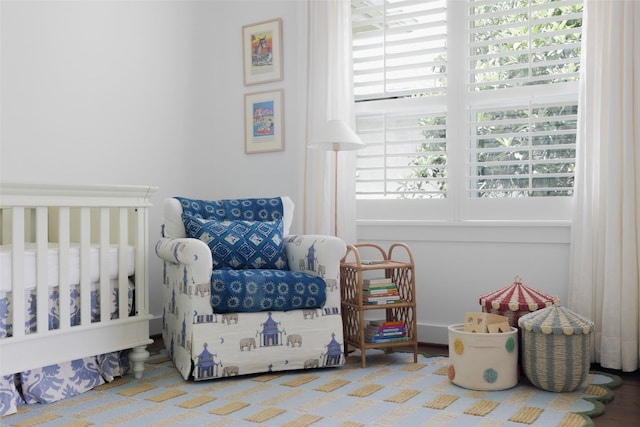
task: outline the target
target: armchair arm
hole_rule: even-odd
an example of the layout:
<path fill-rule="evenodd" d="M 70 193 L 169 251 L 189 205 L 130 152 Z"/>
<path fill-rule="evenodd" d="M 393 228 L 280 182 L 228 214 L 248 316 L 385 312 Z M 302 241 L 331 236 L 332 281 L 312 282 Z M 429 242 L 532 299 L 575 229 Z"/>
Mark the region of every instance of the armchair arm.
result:
<path fill-rule="evenodd" d="M 174 316 L 178 318 L 177 322 L 187 321 L 184 332 L 189 337 L 191 333 L 192 322 L 196 322 L 198 315 L 211 316 L 213 313 L 210 301 L 210 287 L 213 263 L 210 249 L 202 240 L 190 238 L 161 238 L 157 243 L 155 249 L 157 255 L 164 263 L 163 274 L 165 310 L 165 316 Z"/>
<path fill-rule="evenodd" d="M 336 280 L 339 284 L 340 261 L 346 253 L 346 245 L 344 241 L 336 237 L 325 235 L 290 235 L 285 237 L 285 249 L 289 265 L 290 271 L 314 272 L 328 281 Z"/>
<path fill-rule="evenodd" d="M 183 264 L 189 273 L 191 283 L 205 283 L 210 282 L 213 264 L 210 248 L 202 241 L 198 239 L 188 238 L 161 238 L 157 243 L 155 249 L 157 256 L 168 263 L 175 264 Z"/>
<path fill-rule="evenodd" d="M 346 245 L 344 241 L 336 237 L 323 235 L 290 235 L 285 237 L 285 249 L 290 270 L 316 274 L 324 279 L 327 289 L 327 297 L 325 305 L 322 309 L 323 315 L 340 315 L 340 262 L 346 253 Z"/>

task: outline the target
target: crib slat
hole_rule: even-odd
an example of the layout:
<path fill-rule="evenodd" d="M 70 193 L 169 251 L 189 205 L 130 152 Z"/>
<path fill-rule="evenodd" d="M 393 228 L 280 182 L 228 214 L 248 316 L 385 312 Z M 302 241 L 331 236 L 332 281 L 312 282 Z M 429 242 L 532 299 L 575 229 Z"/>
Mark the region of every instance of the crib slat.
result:
<path fill-rule="evenodd" d="M 142 224 L 147 224 L 148 216 L 148 209 L 136 209 L 137 215 L 137 221 L 135 226 L 137 231 L 135 241 L 135 313 L 142 313 L 148 312 L 149 302 L 149 293 L 145 286 L 147 282 L 147 274 L 148 256 L 147 251 L 144 250 L 145 244 L 148 240 L 148 228 Z"/>
<path fill-rule="evenodd" d="M 100 321 L 103 322 L 110 320 L 110 298 L 111 294 L 110 289 L 109 265 L 110 231 L 110 209 L 105 207 L 100 209 L 100 235 L 99 239 L 100 253 L 100 280 L 99 284 L 100 292 Z"/>
<path fill-rule="evenodd" d="M 48 273 L 48 207 L 40 206 L 36 208 L 36 285 L 37 317 L 36 315 L 37 332 L 44 332 L 48 330 Z"/>
<path fill-rule="evenodd" d="M 128 234 L 128 208 L 119 208 L 119 238 L 118 261 L 118 271 L 119 275 L 118 279 L 119 295 L 119 319 L 125 319 L 128 315 L 128 281 L 127 270 Z"/>
<path fill-rule="evenodd" d="M 70 210 L 67 206 L 59 208 L 58 229 L 58 244 L 59 246 L 58 271 L 59 295 L 66 296 L 65 299 L 66 303 L 59 304 L 59 314 L 60 320 L 59 329 L 70 329 L 70 301 L 66 299 L 70 297 L 69 270 L 70 246 Z"/>
<path fill-rule="evenodd" d="M 80 210 L 80 296 L 80 305 L 81 325 L 86 326 L 91 323 L 91 297 L 90 274 L 90 234 L 91 230 L 90 217 L 90 208 L 83 206 Z"/>
<path fill-rule="evenodd" d="M 12 249 L 12 311 L 13 337 L 20 337 L 25 335 L 25 304 L 24 281 L 24 252 L 25 244 L 24 221 L 25 209 L 21 206 L 11 208 L 13 217 L 12 230 L 13 245 Z"/>

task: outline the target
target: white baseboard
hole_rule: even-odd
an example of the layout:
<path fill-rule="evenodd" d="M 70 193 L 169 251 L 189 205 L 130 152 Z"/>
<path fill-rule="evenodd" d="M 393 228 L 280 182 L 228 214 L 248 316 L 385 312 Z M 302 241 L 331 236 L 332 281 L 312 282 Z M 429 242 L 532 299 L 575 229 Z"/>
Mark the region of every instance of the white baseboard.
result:
<path fill-rule="evenodd" d="M 443 345 L 448 345 L 448 325 L 445 326 L 441 325 L 436 325 L 424 324 L 418 323 L 417 328 L 417 337 L 419 342 L 423 343 Z"/>

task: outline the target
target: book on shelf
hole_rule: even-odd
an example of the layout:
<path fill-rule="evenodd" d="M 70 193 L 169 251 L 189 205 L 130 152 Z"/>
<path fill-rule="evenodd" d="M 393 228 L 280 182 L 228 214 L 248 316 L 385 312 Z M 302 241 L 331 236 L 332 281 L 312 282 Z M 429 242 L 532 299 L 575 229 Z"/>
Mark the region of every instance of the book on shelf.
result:
<path fill-rule="evenodd" d="M 365 305 L 382 305 L 397 304 L 405 302 L 401 299 L 380 299 L 382 300 L 367 301 L 367 300 L 363 301 L 364 306 Z"/>
<path fill-rule="evenodd" d="M 400 300 L 401 298 L 399 294 L 397 293 L 389 293 L 391 294 L 375 296 L 370 296 L 364 295 L 363 297 L 364 301 L 370 302 L 374 301 L 389 300 Z"/>
<path fill-rule="evenodd" d="M 381 343 L 398 342 L 407 341 L 408 337 L 405 336 L 401 337 L 388 338 L 368 337 L 365 336 L 365 341 L 369 343 Z"/>
<path fill-rule="evenodd" d="M 380 326 L 368 325 L 365 327 L 365 331 L 375 333 L 401 333 L 406 331 L 406 328 L 404 324 L 400 325 Z"/>
<path fill-rule="evenodd" d="M 374 278 L 367 278 L 363 279 L 363 286 L 380 285 L 388 284 L 392 284 L 392 280 L 391 278 L 381 277 L 378 277 Z"/>
<path fill-rule="evenodd" d="M 374 319 L 369 321 L 369 325 L 374 326 L 405 326 L 405 325 L 404 321 L 400 320 L 394 320 L 378 319 Z"/>
<path fill-rule="evenodd" d="M 367 331 L 374 332 L 386 333 L 401 332 L 406 330 L 406 328 L 404 324 L 400 325 L 393 325 L 383 326 L 369 325 L 365 326 L 365 330 Z"/>
<path fill-rule="evenodd" d="M 376 293 L 393 292 L 397 291 L 397 287 L 393 284 L 386 284 L 388 285 L 377 286 L 379 285 L 363 286 L 363 291 L 370 293 Z"/>
<path fill-rule="evenodd" d="M 406 338 L 407 334 L 388 335 L 366 334 L 365 333 L 364 337 L 369 339 L 370 340 L 385 339 L 402 338 Z"/>
<path fill-rule="evenodd" d="M 404 325 L 394 326 L 377 326 L 369 325 L 365 327 L 366 331 L 382 333 L 394 333 L 407 331 Z"/>
<path fill-rule="evenodd" d="M 378 297 L 391 296 L 395 296 L 399 295 L 398 291 L 396 290 L 386 290 L 379 292 L 372 292 L 367 290 L 363 290 L 363 295 L 367 297 Z"/>
<path fill-rule="evenodd" d="M 370 342 L 378 340 L 396 340 L 405 339 L 407 338 L 406 334 L 402 335 L 365 335 L 364 338 Z"/>
<path fill-rule="evenodd" d="M 406 330 L 386 331 L 369 330 L 365 330 L 365 334 L 369 336 L 401 336 L 406 335 Z"/>

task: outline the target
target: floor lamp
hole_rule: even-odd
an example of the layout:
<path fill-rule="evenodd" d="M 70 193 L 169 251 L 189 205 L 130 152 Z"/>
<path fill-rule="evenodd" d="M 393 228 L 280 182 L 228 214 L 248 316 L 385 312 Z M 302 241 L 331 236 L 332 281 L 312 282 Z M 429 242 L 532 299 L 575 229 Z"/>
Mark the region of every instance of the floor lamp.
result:
<path fill-rule="evenodd" d="M 317 135 L 314 137 L 309 145 L 310 148 L 334 152 L 334 168 L 335 172 L 334 177 L 334 236 L 338 237 L 338 151 L 349 151 L 361 149 L 365 146 L 356 133 L 342 120 L 329 120 L 319 131 Z"/>

